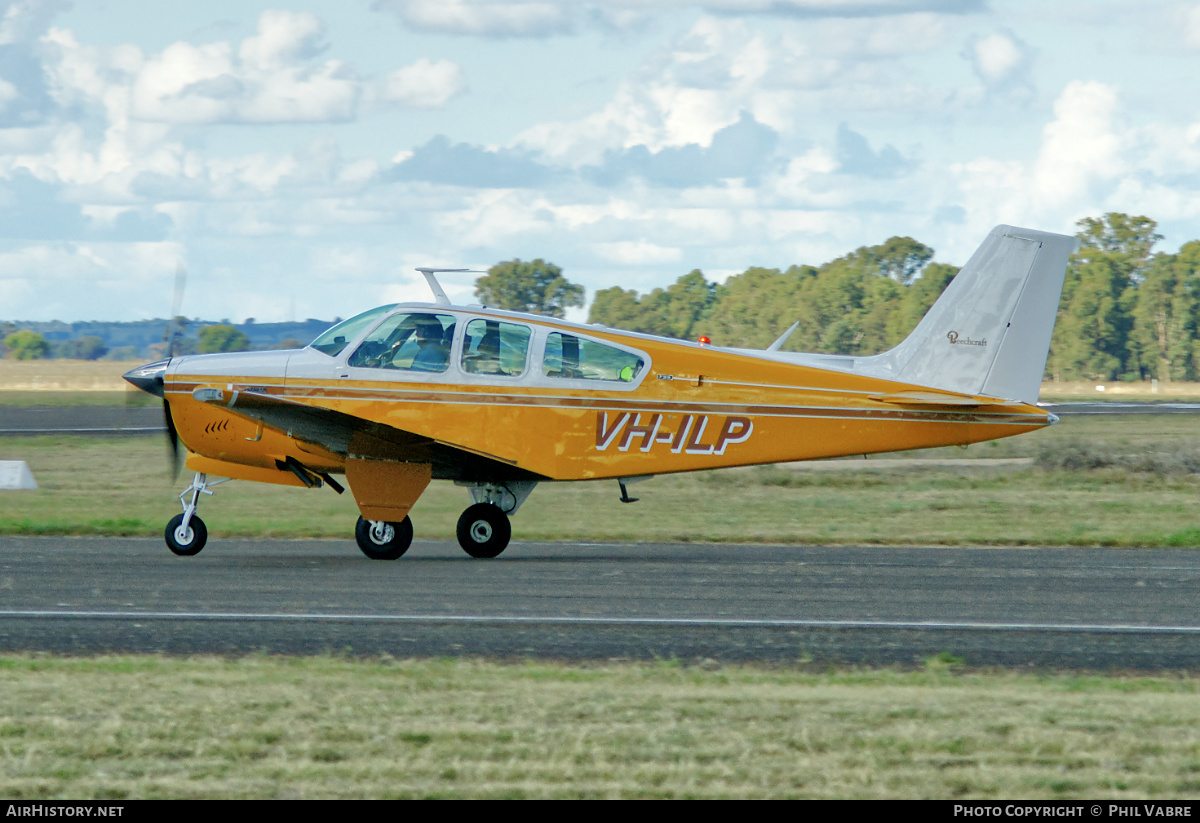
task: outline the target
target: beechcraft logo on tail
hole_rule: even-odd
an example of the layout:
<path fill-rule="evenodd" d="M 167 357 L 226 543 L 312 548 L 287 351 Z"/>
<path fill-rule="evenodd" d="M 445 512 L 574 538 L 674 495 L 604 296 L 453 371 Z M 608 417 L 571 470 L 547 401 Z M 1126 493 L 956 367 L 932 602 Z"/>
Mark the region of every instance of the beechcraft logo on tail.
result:
<path fill-rule="evenodd" d="M 648 452 L 660 443 L 674 454 L 723 455 L 729 446 L 747 441 L 753 433 L 753 422 L 748 417 L 726 416 L 719 423 L 711 422 L 709 415 L 683 415 L 674 426 L 664 424 L 664 414 L 619 413 L 610 418 L 609 412 L 598 412 L 596 423 L 596 449 L 603 452 L 616 442 L 618 451 L 628 451 L 636 441 L 641 452 Z"/>
<path fill-rule="evenodd" d="M 965 345 L 986 347 L 988 344 L 986 338 L 976 340 L 968 337 L 960 335 L 957 331 L 948 331 L 947 337 L 951 345 Z"/>

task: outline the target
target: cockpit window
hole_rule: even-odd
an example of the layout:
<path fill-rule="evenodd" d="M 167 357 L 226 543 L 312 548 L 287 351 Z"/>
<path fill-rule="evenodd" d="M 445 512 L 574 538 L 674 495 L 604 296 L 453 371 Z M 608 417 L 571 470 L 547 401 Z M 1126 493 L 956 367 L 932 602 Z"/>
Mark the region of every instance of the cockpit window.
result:
<path fill-rule="evenodd" d="M 324 332 L 311 343 L 310 347 L 330 356 L 336 356 L 352 341 L 374 322 L 394 308 L 396 304 L 392 304 L 372 309 L 341 322 Z"/>
<path fill-rule="evenodd" d="M 617 348 L 574 336 L 552 332 L 547 338 L 542 372 L 548 377 L 557 378 L 632 382 L 645 366 L 644 360 L 637 355 Z"/>
<path fill-rule="evenodd" d="M 518 324 L 487 319 L 476 318 L 467 323 L 462 352 L 462 368 L 467 373 L 496 376 L 518 376 L 525 372 L 527 353 L 531 332 L 528 327 Z"/>
<path fill-rule="evenodd" d="M 456 319 L 453 315 L 418 313 L 401 313 L 388 318 L 368 335 L 346 362 L 349 366 L 440 373 L 447 371 Z"/>

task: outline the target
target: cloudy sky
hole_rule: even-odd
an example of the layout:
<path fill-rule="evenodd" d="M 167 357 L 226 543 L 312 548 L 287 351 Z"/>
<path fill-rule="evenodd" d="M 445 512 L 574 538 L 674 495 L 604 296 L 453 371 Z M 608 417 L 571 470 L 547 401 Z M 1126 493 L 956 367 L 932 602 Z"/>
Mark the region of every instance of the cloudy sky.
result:
<path fill-rule="evenodd" d="M 183 312 L 191 317 L 272 320 L 346 316 L 383 301 L 430 298 L 415 265 L 483 267 L 512 258 L 552 260 L 589 292 L 615 285 L 647 292 L 697 268 L 716 281 L 753 265 L 817 264 L 893 235 L 909 235 L 936 248 L 938 261 L 962 264 L 993 224 L 1006 223 L 1071 233 L 1078 218 L 1119 210 L 1156 218 L 1168 252 L 1200 233 L 1200 2 L 1087 0 L 345 0 L 341 3 L 228 0 L 167 4 L 150 0 L 0 0 L 0 319 L 124 320 L 164 316 L 170 311 L 173 272 L 180 261 L 189 273 Z M 468 302 L 473 274 L 444 277 L 450 296 Z"/>

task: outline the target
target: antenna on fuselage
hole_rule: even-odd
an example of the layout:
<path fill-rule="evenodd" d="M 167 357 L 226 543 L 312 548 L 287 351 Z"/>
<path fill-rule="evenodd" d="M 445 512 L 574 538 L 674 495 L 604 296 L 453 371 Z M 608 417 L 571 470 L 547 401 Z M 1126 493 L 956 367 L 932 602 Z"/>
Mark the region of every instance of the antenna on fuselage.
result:
<path fill-rule="evenodd" d="M 488 273 L 484 270 L 472 270 L 464 268 L 447 268 L 417 267 L 416 270 L 422 273 L 425 277 L 434 295 L 436 303 L 442 305 L 451 305 L 450 301 L 445 292 L 438 281 L 435 276 L 436 273 L 461 273 L 465 272 L 476 273 Z"/>
<path fill-rule="evenodd" d="M 778 351 L 800 324 L 800 320 L 796 320 L 783 334 L 767 347 L 766 351 Z"/>

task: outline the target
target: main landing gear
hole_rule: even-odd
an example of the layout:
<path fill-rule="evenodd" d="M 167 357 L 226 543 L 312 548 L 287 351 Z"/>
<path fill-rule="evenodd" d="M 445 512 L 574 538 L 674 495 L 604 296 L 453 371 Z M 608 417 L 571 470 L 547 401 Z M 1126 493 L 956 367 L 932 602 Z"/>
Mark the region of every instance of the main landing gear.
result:
<path fill-rule="evenodd" d="M 481 559 L 495 558 L 502 553 L 510 542 L 512 531 L 509 516 L 516 511 L 536 486 L 533 481 L 509 481 L 501 483 L 459 483 L 468 487 L 473 502 L 459 518 L 456 531 L 459 544 L 469 556 Z M 401 522 L 369 521 L 360 517 L 355 530 L 356 541 L 364 554 L 371 559 L 396 559 L 403 555 L 411 543 L 413 532 L 411 520 L 407 517 Z"/>
<path fill-rule="evenodd" d="M 486 502 L 471 505 L 458 520 L 457 535 L 460 545 L 472 558 L 494 558 L 503 552 L 511 539 L 511 525 L 507 514 L 494 504 Z M 360 550 L 369 558 L 379 560 L 392 560 L 401 557 L 409 547 L 413 538 L 413 524 L 408 516 L 402 522 L 368 521 L 360 516 L 355 529 L 355 537 Z"/>
<path fill-rule="evenodd" d="M 360 516 L 355 527 L 355 538 L 361 551 L 369 558 L 379 560 L 390 560 L 397 559 L 405 553 L 411 544 L 414 532 L 411 520 L 406 516 L 401 522 L 369 521 Z"/>
<path fill-rule="evenodd" d="M 471 557 L 483 559 L 497 557 L 507 546 L 511 537 L 511 526 L 508 516 L 497 506 L 489 502 L 475 503 L 466 509 L 460 517 L 457 524 L 457 538 L 460 545 Z"/>

